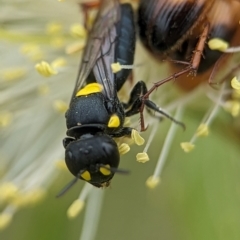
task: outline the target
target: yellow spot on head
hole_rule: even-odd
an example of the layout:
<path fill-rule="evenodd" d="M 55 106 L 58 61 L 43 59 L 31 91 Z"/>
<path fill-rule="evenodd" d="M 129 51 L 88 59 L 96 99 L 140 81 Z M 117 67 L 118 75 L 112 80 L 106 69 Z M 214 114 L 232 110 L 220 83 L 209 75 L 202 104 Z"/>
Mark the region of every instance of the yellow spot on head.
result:
<path fill-rule="evenodd" d="M 55 100 L 53 103 L 53 107 L 57 112 L 64 113 L 66 112 L 68 108 L 68 104 L 65 102 L 61 100 Z"/>
<path fill-rule="evenodd" d="M 91 176 L 89 172 L 90 171 L 84 171 L 81 175 L 81 176 L 84 180 L 89 181 L 91 180 Z"/>
<path fill-rule="evenodd" d="M 11 223 L 12 219 L 12 215 L 8 213 L 4 213 L 0 214 L 0 230 L 5 228 Z"/>
<path fill-rule="evenodd" d="M 211 50 L 215 50 L 224 51 L 229 47 L 229 44 L 225 41 L 221 39 L 217 38 L 212 38 L 214 39 L 209 40 L 208 45 Z"/>
<path fill-rule="evenodd" d="M 119 62 L 115 63 L 112 63 L 111 65 L 112 71 L 113 73 L 117 73 L 117 72 L 121 71 L 122 68 Z"/>
<path fill-rule="evenodd" d="M 69 219 L 70 218 L 71 219 L 76 217 L 82 210 L 85 204 L 84 201 L 83 201 L 79 199 L 78 199 L 74 201 L 70 206 L 67 211 L 67 215 Z"/>
<path fill-rule="evenodd" d="M 35 69 L 39 72 L 38 73 L 42 75 L 42 76 L 49 77 L 53 75 L 56 75 L 57 73 L 58 72 L 54 70 L 53 67 L 50 66 L 47 62 L 43 61 L 42 62 L 35 65 Z"/>
<path fill-rule="evenodd" d="M 146 184 L 146 186 L 151 189 L 154 189 L 160 182 L 160 178 L 158 177 L 151 176 L 147 179 Z"/>
<path fill-rule="evenodd" d="M 209 129 L 207 125 L 205 124 L 200 124 L 200 125 L 197 130 L 196 134 L 198 137 L 203 136 L 208 136 L 209 132 Z"/>
<path fill-rule="evenodd" d="M 108 165 L 103 166 L 105 167 L 100 167 L 99 171 L 105 176 L 111 175 L 110 165 L 106 164 Z"/>
<path fill-rule="evenodd" d="M 119 117 L 115 114 L 113 114 L 110 118 L 108 123 L 108 127 L 111 128 L 116 128 L 120 126 L 120 121 Z"/>
<path fill-rule="evenodd" d="M 86 38 L 87 36 L 87 32 L 83 25 L 77 24 L 73 24 L 70 29 L 71 34 L 75 37 L 82 38 Z"/>
<path fill-rule="evenodd" d="M 234 77 L 231 81 L 231 85 L 233 89 L 238 90 L 240 90 L 240 83 L 237 78 L 238 77 Z"/>
<path fill-rule="evenodd" d="M 195 145 L 189 142 L 182 142 L 180 145 L 181 147 L 184 151 L 185 152 L 187 153 L 193 150 L 195 146 Z"/>
<path fill-rule="evenodd" d="M 138 153 L 136 156 L 137 161 L 141 163 L 145 163 L 145 162 L 149 161 L 149 157 L 147 153 L 145 152 L 141 152 L 143 153 Z"/>
<path fill-rule="evenodd" d="M 90 94 L 97 93 L 101 92 L 103 88 L 101 84 L 97 83 L 93 83 L 86 85 L 86 86 L 77 92 L 76 97 L 89 95 Z"/>
<path fill-rule="evenodd" d="M 119 146 L 118 147 L 118 148 L 120 155 L 123 155 L 130 151 L 130 147 L 127 143 L 123 143 Z"/>
<path fill-rule="evenodd" d="M 145 141 L 144 138 L 141 137 L 139 133 L 139 132 L 134 129 L 133 129 L 131 133 L 131 137 L 138 146 L 143 145 Z"/>

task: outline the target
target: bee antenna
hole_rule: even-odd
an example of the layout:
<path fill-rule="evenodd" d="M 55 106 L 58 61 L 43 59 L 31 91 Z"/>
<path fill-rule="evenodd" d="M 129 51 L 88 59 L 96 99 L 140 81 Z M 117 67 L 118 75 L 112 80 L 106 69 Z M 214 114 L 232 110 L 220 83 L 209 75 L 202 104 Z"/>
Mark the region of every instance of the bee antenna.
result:
<path fill-rule="evenodd" d="M 56 198 L 58 198 L 64 195 L 74 184 L 78 181 L 79 177 L 78 175 L 66 185 L 56 196 Z"/>

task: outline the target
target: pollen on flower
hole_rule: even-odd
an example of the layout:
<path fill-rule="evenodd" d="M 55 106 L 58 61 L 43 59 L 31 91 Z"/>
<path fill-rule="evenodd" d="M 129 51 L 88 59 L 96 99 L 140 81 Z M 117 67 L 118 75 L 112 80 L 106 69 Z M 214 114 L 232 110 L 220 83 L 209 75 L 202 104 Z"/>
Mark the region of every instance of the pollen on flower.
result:
<path fill-rule="evenodd" d="M 195 145 L 190 142 L 182 142 L 180 145 L 181 147 L 184 151 L 185 152 L 187 153 L 192 151 L 195 147 Z"/>
<path fill-rule="evenodd" d="M 67 215 L 70 219 L 74 218 L 81 212 L 84 207 L 85 204 L 84 201 L 83 201 L 79 199 L 78 199 L 74 201 L 70 206 L 67 211 Z"/>
<path fill-rule="evenodd" d="M 78 24 L 74 24 L 70 27 L 70 31 L 73 36 L 79 38 L 84 38 L 84 40 L 87 36 L 87 32 L 83 25 Z"/>
<path fill-rule="evenodd" d="M 148 154 L 145 152 L 141 152 L 143 153 L 138 153 L 136 156 L 137 161 L 141 163 L 144 163 L 150 160 Z"/>
<path fill-rule="evenodd" d="M 196 134 L 198 137 L 203 136 L 208 136 L 209 132 L 209 129 L 207 125 L 202 123 L 203 124 L 200 124 L 196 132 Z"/>
<path fill-rule="evenodd" d="M 160 178 L 159 177 L 151 176 L 147 179 L 146 184 L 146 186 L 151 189 L 154 189 L 160 182 Z"/>
<path fill-rule="evenodd" d="M 232 97 L 235 99 L 240 99 L 240 90 L 233 90 Z"/>
<path fill-rule="evenodd" d="M 12 115 L 10 112 L 2 112 L 4 113 L 0 113 L 0 128 L 3 128 L 9 126 L 11 124 L 13 116 Z"/>
<path fill-rule="evenodd" d="M 119 145 L 118 148 L 120 155 L 123 155 L 130 151 L 130 147 L 127 143 L 123 143 Z"/>
<path fill-rule="evenodd" d="M 14 183 L 10 182 L 6 182 L 0 185 L 0 198 L 1 202 L 7 202 L 16 197 L 19 190 L 17 186 Z"/>
<path fill-rule="evenodd" d="M 51 42 L 51 44 L 53 47 L 58 49 L 59 48 L 63 47 L 65 43 L 65 39 L 61 36 L 55 36 L 57 37 L 53 37 L 50 42 Z"/>
<path fill-rule="evenodd" d="M 139 133 L 139 132 L 134 129 L 133 129 L 131 133 L 131 137 L 138 146 L 139 146 L 143 145 L 145 141 L 144 138 L 141 137 Z"/>
<path fill-rule="evenodd" d="M 231 81 L 231 85 L 233 89 L 238 90 L 240 90 L 240 83 L 237 78 L 238 77 L 234 77 Z"/>
<path fill-rule="evenodd" d="M 35 69 L 39 72 L 38 73 L 45 77 L 49 77 L 53 75 L 56 75 L 57 73 L 57 71 L 52 68 L 50 64 L 44 61 L 41 61 L 41 62 L 35 65 Z"/>
<path fill-rule="evenodd" d="M 55 100 L 53 103 L 53 107 L 56 111 L 64 114 L 67 110 L 68 108 L 68 104 L 65 102 L 61 100 Z"/>
<path fill-rule="evenodd" d="M 117 63 L 113 63 L 111 64 L 112 72 L 115 73 L 119 72 L 122 68 L 121 67 L 120 63 L 118 61 Z"/>
<path fill-rule="evenodd" d="M 27 70 L 23 68 L 18 67 L 18 68 L 7 69 L 1 72 L 1 77 L 2 75 L 3 80 L 7 81 L 11 81 L 20 79 L 26 76 L 27 72 Z"/>
<path fill-rule="evenodd" d="M 0 230 L 1 230 L 5 228 L 11 223 L 12 219 L 12 214 L 8 213 L 3 213 L 1 214 L 0 215 Z"/>
<path fill-rule="evenodd" d="M 226 101 L 224 105 L 224 109 L 229 112 L 230 112 L 233 117 L 237 117 L 239 115 L 240 111 L 240 102 L 235 100 L 228 100 L 230 101 Z"/>
<path fill-rule="evenodd" d="M 63 28 L 62 24 L 55 22 L 50 22 L 52 23 L 48 23 L 46 27 L 46 31 L 48 35 L 49 34 L 54 35 L 59 34 L 61 33 Z"/>
<path fill-rule="evenodd" d="M 221 39 L 217 38 L 212 38 L 214 39 L 209 40 L 208 45 L 210 49 L 215 50 L 224 51 L 229 47 L 229 43 Z"/>

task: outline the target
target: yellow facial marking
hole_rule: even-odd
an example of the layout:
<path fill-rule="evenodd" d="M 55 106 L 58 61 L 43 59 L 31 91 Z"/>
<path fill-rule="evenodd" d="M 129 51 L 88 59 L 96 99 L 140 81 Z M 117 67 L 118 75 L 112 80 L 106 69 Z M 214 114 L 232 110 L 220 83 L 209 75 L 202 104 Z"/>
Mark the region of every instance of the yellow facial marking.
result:
<path fill-rule="evenodd" d="M 84 180 L 89 181 L 91 180 L 91 176 L 89 172 L 90 171 L 84 171 L 81 175 L 81 176 Z"/>
<path fill-rule="evenodd" d="M 93 93 L 97 93 L 101 92 L 103 88 L 101 84 L 96 83 L 92 83 L 85 86 L 85 87 L 78 91 L 76 95 L 77 97 L 80 96 L 85 96 Z"/>
<path fill-rule="evenodd" d="M 110 165 L 105 165 L 104 167 L 100 167 L 99 171 L 104 175 L 107 176 L 111 174 Z"/>
<path fill-rule="evenodd" d="M 114 114 L 115 115 L 112 115 L 108 123 L 108 127 L 111 128 L 115 128 L 119 127 L 120 123 L 120 120 L 118 116 Z"/>

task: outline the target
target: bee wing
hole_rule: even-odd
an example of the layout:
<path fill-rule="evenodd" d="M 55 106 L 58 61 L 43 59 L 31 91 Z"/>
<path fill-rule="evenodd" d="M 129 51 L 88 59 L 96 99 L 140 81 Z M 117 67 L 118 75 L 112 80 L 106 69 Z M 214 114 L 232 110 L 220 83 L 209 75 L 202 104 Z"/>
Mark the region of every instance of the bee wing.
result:
<path fill-rule="evenodd" d="M 82 88 L 87 78 L 93 69 L 97 83 L 98 82 L 104 86 L 104 93 L 107 97 L 111 98 L 115 92 L 114 88 L 114 77 L 112 71 L 110 74 L 110 64 L 114 62 L 114 47 L 112 47 L 112 43 L 115 41 L 117 34 L 114 26 L 116 25 L 120 18 L 120 13 L 119 4 L 118 0 L 102 0 L 100 8 L 96 19 L 93 27 L 90 33 L 87 41 L 87 45 L 84 51 L 82 60 L 72 97 L 75 96 L 77 91 Z"/>

